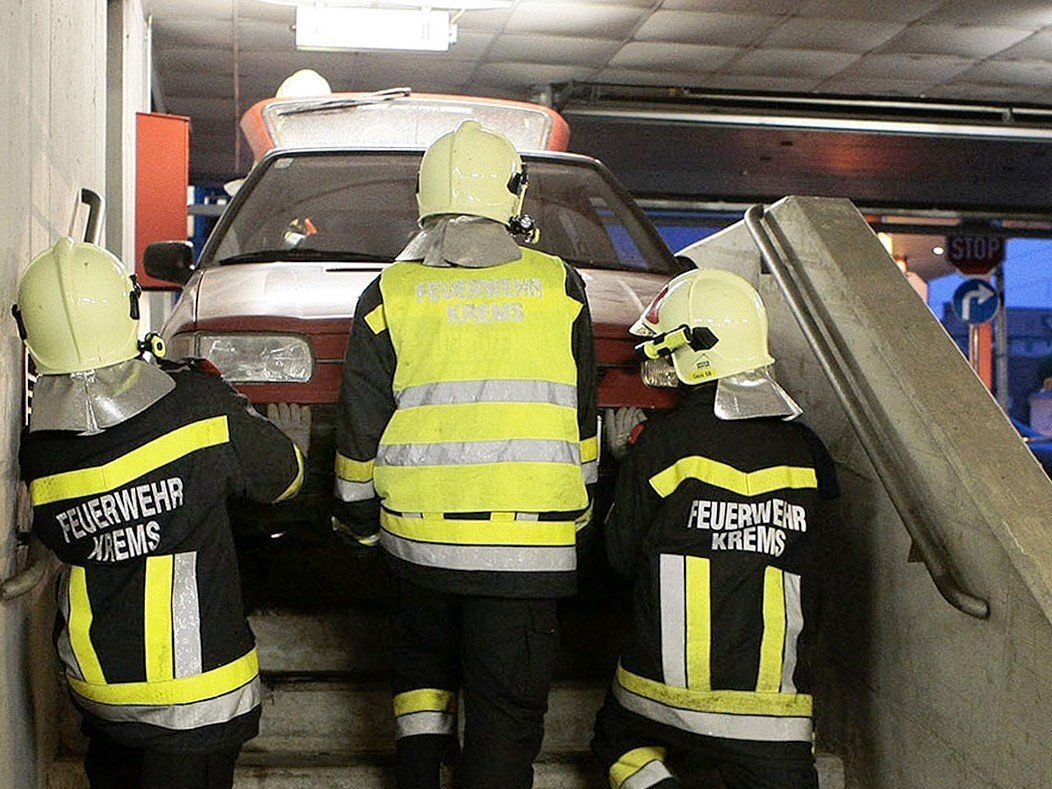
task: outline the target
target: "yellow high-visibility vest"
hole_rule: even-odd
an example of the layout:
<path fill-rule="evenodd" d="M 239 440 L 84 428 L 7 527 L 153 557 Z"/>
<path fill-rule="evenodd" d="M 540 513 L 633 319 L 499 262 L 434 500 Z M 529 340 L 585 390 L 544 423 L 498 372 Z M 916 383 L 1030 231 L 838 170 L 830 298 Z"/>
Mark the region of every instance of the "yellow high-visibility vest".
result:
<path fill-rule="evenodd" d="M 566 294 L 566 267 L 560 259 L 525 248 L 519 260 L 487 269 L 438 268 L 407 261 L 387 268 L 380 279 L 385 327 L 389 331 L 397 360 L 392 389 L 398 406 L 380 441 L 375 464 L 375 489 L 387 508 L 404 513 L 507 512 L 535 513 L 584 509 L 588 502 L 583 477 L 577 406 L 577 370 L 572 351 L 572 328 L 582 306 Z"/>

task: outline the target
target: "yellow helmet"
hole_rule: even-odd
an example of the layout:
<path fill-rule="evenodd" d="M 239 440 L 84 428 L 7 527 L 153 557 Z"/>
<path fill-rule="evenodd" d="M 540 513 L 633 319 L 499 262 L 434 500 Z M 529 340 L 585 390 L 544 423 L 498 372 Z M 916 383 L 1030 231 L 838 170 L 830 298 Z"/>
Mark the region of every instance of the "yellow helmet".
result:
<path fill-rule="evenodd" d="M 483 127 L 477 120 L 465 120 L 455 131 L 442 135 L 425 152 L 420 166 L 417 196 L 421 224 L 429 217 L 448 214 L 484 217 L 508 226 L 520 217 L 527 183 L 527 178 L 523 163 L 513 144 L 503 134 Z"/>
<path fill-rule="evenodd" d="M 110 366 L 139 356 L 138 329 L 138 286 L 117 258 L 97 245 L 64 238 L 32 261 L 20 280 L 14 312 L 25 343 L 39 373 L 46 375 L 79 372 Z"/>
<path fill-rule="evenodd" d="M 649 338 L 637 347 L 637 353 L 644 361 L 670 357 L 677 379 L 686 384 L 699 384 L 766 367 L 774 363 L 768 349 L 768 319 L 758 292 L 742 277 L 727 271 L 715 269 L 699 269 L 676 276 L 657 296 L 630 330 L 634 335 Z"/>

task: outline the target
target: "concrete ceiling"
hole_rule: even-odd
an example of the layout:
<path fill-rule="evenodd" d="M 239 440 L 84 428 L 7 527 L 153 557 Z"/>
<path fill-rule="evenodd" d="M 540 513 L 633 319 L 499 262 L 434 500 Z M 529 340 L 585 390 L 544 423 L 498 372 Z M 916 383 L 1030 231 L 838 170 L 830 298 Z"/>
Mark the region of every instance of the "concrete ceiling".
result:
<path fill-rule="evenodd" d="M 145 0 L 146 11 L 153 16 L 155 60 L 168 110 L 193 117 L 193 171 L 197 177 L 223 177 L 248 169 L 249 151 L 235 162 L 234 137 L 238 112 L 273 94 L 283 78 L 298 68 L 315 67 L 339 90 L 369 90 L 405 85 L 422 90 L 525 98 L 532 86 L 570 80 L 789 92 L 814 92 L 866 96 L 902 96 L 1052 104 L 1052 0 L 657 0 L 515 0 L 509 9 L 465 12 L 459 21 L 459 40 L 448 53 L 367 52 L 352 53 L 298 53 L 293 44 L 294 9 L 255 0 Z M 237 9 L 239 101 L 235 103 L 233 10 Z"/>

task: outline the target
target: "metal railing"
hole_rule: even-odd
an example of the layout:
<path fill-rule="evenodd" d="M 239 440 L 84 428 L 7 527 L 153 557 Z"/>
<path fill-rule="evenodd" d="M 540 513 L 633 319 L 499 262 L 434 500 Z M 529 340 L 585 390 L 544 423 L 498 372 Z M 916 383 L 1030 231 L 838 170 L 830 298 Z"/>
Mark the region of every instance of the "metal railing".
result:
<path fill-rule="evenodd" d="M 868 402 L 863 388 L 855 377 L 835 339 L 815 316 L 816 311 L 798 282 L 791 265 L 782 255 L 764 224 L 766 216 L 764 206 L 759 204 L 751 206 L 745 213 L 744 222 L 762 257 L 859 437 L 935 586 L 950 605 L 973 618 L 985 619 L 990 615 L 988 602 L 963 590 L 954 575 L 946 549 L 929 524 L 927 511 L 902 469 L 891 454 L 881 426 L 873 416 L 877 412 Z"/>

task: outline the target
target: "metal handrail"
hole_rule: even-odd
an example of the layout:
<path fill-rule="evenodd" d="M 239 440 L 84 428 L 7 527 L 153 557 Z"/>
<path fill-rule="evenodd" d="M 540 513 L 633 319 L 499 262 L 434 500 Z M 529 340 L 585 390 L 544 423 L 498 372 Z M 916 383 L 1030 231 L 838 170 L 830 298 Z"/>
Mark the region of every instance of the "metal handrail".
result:
<path fill-rule="evenodd" d="M 46 575 L 47 565 L 42 543 L 34 537 L 30 537 L 26 563 L 25 567 L 20 571 L 0 581 L 0 600 L 6 601 L 15 599 L 28 593 L 34 589 Z"/>
<path fill-rule="evenodd" d="M 824 331 L 794 277 L 791 266 L 782 256 L 764 225 L 765 209 L 761 203 L 746 210 L 744 222 L 769 270 L 786 300 L 793 315 L 848 416 L 933 581 L 939 592 L 950 605 L 973 618 L 986 619 L 989 615 L 989 602 L 963 590 L 955 578 L 945 549 L 925 518 L 925 509 L 899 466 L 890 455 L 878 425 L 873 418 L 874 410 L 868 407 L 862 387 L 851 377 L 851 368 L 845 364 L 833 338 Z"/>
<path fill-rule="evenodd" d="M 46 574 L 47 566 L 46 558 L 42 543 L 30 534 L 28 538 L 28 549 L 23 569 L 0 581 L 0 600 L 7 601 L 22 596 L 33 590 Z M 31 521 L 32 513 L 28 490 L 25 485 L 19 485 L 16 501 L 16 529 L 21 525 Z M 19 536 L 26 535 L 28 532 L 19 532 Z"/>

